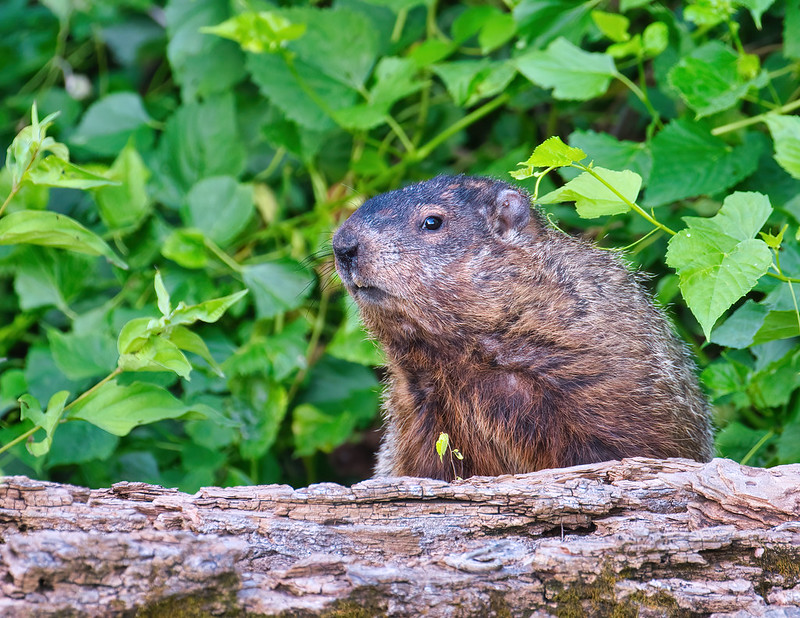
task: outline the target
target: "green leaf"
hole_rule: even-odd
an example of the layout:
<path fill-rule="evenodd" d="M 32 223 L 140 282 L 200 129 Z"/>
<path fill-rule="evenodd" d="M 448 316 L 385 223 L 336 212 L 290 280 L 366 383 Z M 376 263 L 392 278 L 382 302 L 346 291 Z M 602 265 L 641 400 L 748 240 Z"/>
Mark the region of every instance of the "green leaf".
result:
<path fill-rule="evenodd" d="M 229 308 L 247 294 L 249 290 L 242 290 L 233 294 L 202 302 L 196 305 L 186 306 L 182 301 L 178 306 L 170 317 L 170 325 L 187 325 L 192 324 L 197 321 L 201 321 L 207 323 L 213 323 L 219 320 Z"/>
<path fill-rule="evenodd" d="M 258 53 L 268 52 L 273 53 L 284 47 L 287 42 L 301 37 L 306 32 L 306 24 L 294 24 L 283 16 L 271 11 L 241 13 L 215 26 L 207 26 L 200 29 L 202 33 L 212 34 L 235 41 L 246 51 Z"/>
<path fill-rule="evenodd" d="M 311 292 L 313 280 L 310 274 L 297 263 L 284 261 L 245 266 L 243 273 L 243 279 L 248 288 L 252 291 L 256 308 L 256 313 L 259 318 L 270 318 L 287 311 L 299 307 Z"/>
<path fill-rule="evenodd" d="M 438 455 L 441 463 L 443 461 L 443 457 L 447 450 L 449 443 L 449 434 L 444 432 L 440 432 L 439 436 L 435 444 L 435 450 Z"/>
<path fill-rule="evenodd" d="M 70 144 L 81 148 L 93 154 L 101 156 L 115 156 L 129 143 L 134 142 L 147 147 L 153 139 L 153 131 L 150 127 L 153 121 L 145 110 L 141 97 L 133 92 L 117 92 L 106 96 L 95 102 L 87 109 L 74 133 L 69 138 Z"/>
<path fill-rule="evenodd" d="M 128 143 L 111 166 L 107 174 L 108 178 L 119 183 L 117 186 L 106 186 L 95 189 L 94 194 L 101 218 L 108 228 L 113 231 L 124 231 L 137 227 L 152 210 L 152 201 L 147 189 L 147 182 L 151 175 L 132 143 Z"/>
<path fill-rule="evenodd" d="M 629 202 L 635 202 L 641 186 L 641 177 L 637 174 L 628 170 L 620 172 L 597 167 L 592 170 L 620 193 L 621 197 L 588 172 L 584 172 L 558 189 L 549 193 L 538 200 L 541 204 L 548 204 L 575 201 L 577 212 L 582 218 L 590 218 L 627 212 L 630 208 Z"/>
<path fill-rule="evenodd" d="M 286 389 L 282 386 L 269 381 L 265 385 L 261 400 L 253 418 L 248 417 L 245 421 L 240 423 L 242 438 L 240 449 L 241 456 L 246 459 L 257 459 L 264 456 L 275 442 L 280 428 L 288 409 L 288 395 Z"/>
<path fill-rule="evenodd" d="M 160 252 L 167 258 L 188 269 L 200 269 L 205 267 L 209 261 L 206 253 L 205 238 L 201 230 L 191 229 L 176 229 L 166 238 Z"/>
<path fill-rule="evenodd" d="M 73 420 L 73 421 L 61 424 L 59 428 L 59 440 L 54 442 L 49 452 L 46 466 L 51 467 L 62 465 L 86 463 L 95 460 L 104 461 L 110 458 L 115 451 L 119 443 L 119 438 L 91 424 L 81 421 Z"/>
<path fill-rule="evenodd" d="M 516 23 L 512 15 L 507 13 L 503 13 L 498 11 L 489 16 L 485 21 L 478 35 L 478 41 L 482 54 L 488 54 L 506 44 L 516 34 Z"/>
<path fill-rule="evenodd" d="M 164 316 L 168 316 L 172 311 L 169 293 L 164 285 L 162 275 L 157 271 L 154 278 L 154 286 L 157 298 L 157 303 L 159 310 Z"/>
<path fill-rule="evenodd" d="M 796 311 L 770 311 L 766 316 L 761 326 L 753 338 L 752 346 L 776 340 L 800 336 L 800 319 Z"/>
<path fill-rule="evenodd" d="M 182 99 L 187 103 L 214 94 L 230 92 L 232 87 L 244 78 L 243 55 L 241 49 L 235 43 L 202 33 L 202 27 L 216 25 L 230 16 L 230 4 L 225 0 L 169 0 L 164 11 L 167 24 L 167 55 L 173 76 L 181 88 Z"/>
<path fill-rule="evenodd" d="M 534 83 L 544 88 L 553 88 L 553 98 L 563 100 L 587 100 L 601 96 L 607 91 L 612 78 L 617 74 L 613 59 L 606 54 L 586 52 L 563 38 L 559 38 L 548 46 L 547 51 L 533 51 L 517 58 L 517 68 L 522 74 Z"/>
<path fill-rule="evenodd" d="M 76 381 L 105 376 L 113 370 L 117 361 L 117 352 L 114 340 L 105 333 L 101 332 L 95 332 L 78 335 L 74 333 L 63 333 L 54 329 L 49 329 L 47 335 L 53 357 L 60 370 L 70 379 Z"/>
<path fill-rule="evenodd" d="M 752 300 L 748 300 L 721 324 L 713 330 L 709 341 L 718 345 L 732 348 L 741 349 L 753 345 L 753 341 L 756 334 L 762 326 L 766 317 L 770 310 L 766 305 L 759 304 Z"/>
<path fill-rule="evenodd" d="M 739 72 L 739 56 L 721 42 L 712 41 L 695 50 L 688 56 L 683 57 L 669 72 L 668 79 L 670 86 L 676 89 L 686 104 L 696 112 L 698 117 L 707 116 L 733 107 L 755 84 L 750 80 L 743 79 Z"/>
<path fill-rule="evenodd" d="M 657 56 L 667 49 L 669 42 L 669 28 L 664 22 L 655 22 L 648 25 L 645 29 L 642 35 L 642 42 L 645 53 L 651 57 Z"/>
<path fill-rule="evenodd" d="M 138 426 L 166 419 L 178 418 L 188 413 L 191 409 L 164 389 L 156 385 L 140 382 L 135 382 L 127 386 L 122 386 L 111 380 L 84 399 L 74 404 L 67 414 L 69 419 L 81 419 L 117 436 L 127 435 L 132 429 Z"/>
<path fill-rule="evenodd" d="M 597 10 L 592 10 L 591 15 L 592 19 L 600 31 L 608 38 L 617 43 L 627 41 L 631 38 L 628 29 L 631 21 L 624 15 Z"/>
<path fill-rule="evenodd" d="M 19 300 L 21 310 L 27 310 L 54 305 L 69 315 L 69 303 L 82 295 L 89 279 L 96 275 L 97 267 L 96 260 L 83 254 L 58 252 L 47 248 L 30 245 L 16 251 L 14 288 Z"/>
<path fill-rule="evenodd" d="M 222 248 L 229 246 L 241 232 L 245 230 L 255 213 L 253 191 L 252 186 L 238 183 L 235 178 L 228 176 L 216 176 L 202 179 L 192 187 L 187 196 L 187 204 L 183 212 L 186 225 L 201 230 L 205 235 Z"/>
<path fill-rule="evenodd" d="M 344 411 L 338 414 L 330 414 L 311 404 L 301 404 L 294 408 L 292 415 L 292 430 L 295 441 L 295 455 L 300 457 L 312 455 L 318 450 L 327 453 L 331 452 L 346 441 L 354 431 L 356 424 L 356 417 Z"/>
<path fill-rule="evenodd" d="M 652 141 L 653 165 L 650 176 L 645 201 L 648 206 L 656 206 L 699 195 L 712 195 L 734 185 L 755 171 L 761 151 L 761 142 L 755 134 L 747 134 L 742 145 L 734 147 L 728 146 L 724 141 L 711 135 L 709 131 L 701 125 L 684 119 L 670 122 Z"/>
<path fill-rule="evenodd" d="M 590 16 L 591 11 L 597 4 L 581 0 L 522 0 L 514 6 L 513 14 L 517 23 L 520 42 L 533 49 L 542 49 L 559 37 L 564 37 L 574 43 L 579 43 L 592 28 L 593 23 Z"/>
<path fill-rule="evenodd" d="M 163 328 L 158 320 L 147 317 L 142 317 L 130 320 L 121 328 L 117 341 L 117 350 L 119 355 L 128 354 L 133 353 L 141 349 L 151 336 L 159 332 Z"/>
<path fill-rule="evenodd" d="M 27 179 L 34 184 L 54 187 L 78 189 L 85 189 L 120 184 L 106 177 L 81 168 L 69 162 L 66 158 L 62 158 L 55 155 L 49 155 L 37 163 L 35 167 L 31 168 L 27 175 Z"/>
<path fill-rule="evenodd" d="M 161 165 L 152 168 L 157 180 L 162 184 L 162 194 L 158 198 L 177 209 L 183 202 L 185 193 L 200 180 L 207 177 L 226 175 L 236 177 L 244 170 L 245 149 L 240 136 L 234 98 L 231 93 L 209 97 L 199 104 L 184 104 L 168 119 L 159 145 L 157 162 Z"/>
<path fill-rule="evenodd" d="M 715 442 L 718 456 L 732 459 L 736 461 L 742 460 L 755 445 L 766 436 L 768 430 L 755 430 L 747 427 L 739 422 L 732 422 L 717 434 Z"/>
<path fill-rule="evenodd" d="M 362 89 L 372 70 L 378 54 L 378 35 L 374 26 L 364 13 L 345 8 L 323 9 L 307 7 L 286 9 L 282 14 L 292 22 L 307 24 L 307 30 L 304 36 L 289 43 L 289 49 L 296 54 L 299 59 L 317 71 L 355 90 Z"/>
<path fill-rule="evenodd" d="M 155 336 L 147 339 L 135 352 L 119 354 L 118 367 L 123 371 L 130 371 L 134 372 L 141 371 L 154 372 L 171 371 L 188 380 L 190 379 L 191 365 L 185 356 L 176 345 L 164 337 Z"/>
<path fill-rule="evenodd" d="M 750 12 L 754 22 L 760 31 L 762 28 L 761 18 L 764 12 L 765 12 L 774 4 L 775 0 L 737 0 L 737 4 L 746 7 Z M 788 6 L 787 8 L 787 13 L 791 10 Z"/>
<path fill-rule="evenodd" d="M 48 152 L 68 161 L 69 155 L 67 147 L 63 144 L 57 142 L 51 137 L 46 136 L 47 129 L 52 125 L 58 113 L 51 114 L 39 122 L 38 113 L 35 101 L 31 109 L 32 124 L 23 128 L 16 136 L 7 150 L 6 165 L 12 175 L 12 186 L 16 187 L 26 179 L 30 170 L 37 168 L 41 161 Z"/>
<path fill-rule="evenodd" d="M 198 355 L 205 360 L 218 376 L 224 377 L 223 372 L 212 356 L 205 342 L 200 336 L 193 332 L 182 326 L 176 326 L 171 331 L 169 335 L 169 341 L 182 350 L 188 352 Z"/>
<path fill-rule="evenodd" d="M 482 59 L 480 60 L 468 60 L 454 61 L 435 65 L 431 68 L 443 81 L 450 95 L 456 104 L 462 106 L 471 97 L 484 73 L 489 67 L 489 61 Z"/>
<path fill-rule="evenodd" d="M 29 395 L 23 395 L 19 400 L 21 407 L 21 418 L 30 420 L 37 426 L 45 430 L 47 436 L 39 441 L 26 443 L 29 452 L 34 456 L 39 457 L 47 453 L 51 447 L 54 433 L 63 413 L 65 403 L 69 395 L 69 391 L 60 391 L 51 397 L 46 411 L 43 413 L 37 400 Z"/>
<path fill-rule="evenodd" d="M 775 143 L 775 161 L 793 177 L 800 179 L 800 116 L 768 115 L 765 119 Z"/>
<path fill-rule="evenodd" d="M 290 119 L 306 129 L 318 131 L 328 130 L 336 127 L 330 113 L 354 106 L 359 94 L 355 90 L 300 60 L 294 61 L 295 75 L 287 66 L 283 58 L 275 55 L 249 55 L 246 64 L 254 82 L 258 85 L 261 92 Z"/>
<path fill-rule="evenodd" d="M 567 166 L 574 162 L 578 162 L 582 160 L 587 156 L 585 152 L 579 148 L 568 146 L 557 135 L 549 138 L 535 148 L 529 159 L 520 165 L 545 168 L 550 167 L 558 167 Z"/>
<path fill-rule="evenodd" d="M 345 302 L 345 319 L 334 335 L 325 351 L 332 356 L 355 363 L 370 366 L 376 366 L 385 365 L 386 361 L 380 347 L 367 332 L 359 316 L 358 309 L 352 298 L 348 295 Z"/>
<path fill-rule="evenodd" d="M 28 388 L 24 372 L 19 369 L 5 369 L 0 375 L 0 415 L 4 415 L 11 408 L 16 407 L 18 398 L 27 392 Z"/>
<path fill-rule="evenodd" d="M 688 227 L 670 239 L 666 258 L 668 265 L 676 269 L 679 276 L 682 295 L 703 329 L 705 335 L 708 339 L 714 323 L 733 303 L 749 291 L 772 264 L 772 254 L 764 242 L 753 238 L 772 211 L 767 197 L 757 193 L 745 193 L 737 192 L 726 198 L 719 213 L 710 219 L 684 217 Z"/>
<path fill-rule="evenodd" d="M 35 211 L 25 210 L 11 213 L 0 219 L 0 245 L 8 245 L 24 243 L 61 248 L 91 255 L 102 255 L 119 268 L 127 269 L 127 266 L 101 238 L 69 217 L 50 211 Z"/>
<path fill-rule="evenodd" d="M 783 53 L 786 58 L 796 59 L 800 59 L 800 0 L 787 0 L 786 4 L 785 15 L 783 26 Z"/>

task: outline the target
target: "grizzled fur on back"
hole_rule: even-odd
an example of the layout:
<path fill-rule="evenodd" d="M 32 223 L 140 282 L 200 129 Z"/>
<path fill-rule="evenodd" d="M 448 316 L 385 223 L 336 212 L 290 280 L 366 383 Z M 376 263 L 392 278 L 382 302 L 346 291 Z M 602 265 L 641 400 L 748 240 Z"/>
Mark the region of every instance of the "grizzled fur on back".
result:
<path fill-rule="evenodd" d="M 376 475 L 414 475 L 452 480 L 453 469 L 448 455 L 441 463 L 433 447 L 440 432 L 446 432 L 465 458 L 455 462 L 458 476 L 518 473 L 633 456 L 684 457 L 704 461 L 712 458 L 712 436 L 707 403 L 698 385 L 692 361 L 635 277 L 610 254 L 547 226 L 521 189 L 487 178 L 442 176 L 367 200 L 337 231 L 333 242 L 337 271 L 358 305 L 365 324 L 384 347 L 388 361 L 388 386 L 384 407 L 386 431 L 378 459 Z"/>

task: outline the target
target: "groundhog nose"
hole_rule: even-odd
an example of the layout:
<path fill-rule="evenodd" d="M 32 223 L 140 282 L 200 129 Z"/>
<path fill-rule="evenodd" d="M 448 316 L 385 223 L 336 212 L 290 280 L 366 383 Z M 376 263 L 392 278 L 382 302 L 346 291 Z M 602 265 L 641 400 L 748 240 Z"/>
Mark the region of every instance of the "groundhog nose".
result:
<path fill-rule="evenodd" d="M 340 229 L 335 235 L 333 239 L 333 248 L 336 259 L 342 266 L 349 267 L 353 265 L 357 258 L 359 245 L 357 236 L 348 230 L 344 229 Z"/>

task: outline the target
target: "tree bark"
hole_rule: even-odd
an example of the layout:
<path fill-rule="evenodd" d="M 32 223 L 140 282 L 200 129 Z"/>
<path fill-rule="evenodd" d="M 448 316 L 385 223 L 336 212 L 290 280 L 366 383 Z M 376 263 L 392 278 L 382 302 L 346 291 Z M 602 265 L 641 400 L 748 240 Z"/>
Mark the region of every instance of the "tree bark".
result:
<path fill-rule="evenodd" d="M 800 464 L 759 470 L 719 458 L 705 465 L 689 461 L 636 458 L 514 476 L 480 477 L 452 483 L 417 478 L 379 478 L 346 487 L 326 483 L 295 490 L 283 485 L 204 489 L 193 495 L 142 483 L 125 482 L 97 490 L 7 476 L 0 485 L 0 616 L 88 615 L 196 615 L 463 616 L 666 616 L 681 615 L 800 616 Z"/>

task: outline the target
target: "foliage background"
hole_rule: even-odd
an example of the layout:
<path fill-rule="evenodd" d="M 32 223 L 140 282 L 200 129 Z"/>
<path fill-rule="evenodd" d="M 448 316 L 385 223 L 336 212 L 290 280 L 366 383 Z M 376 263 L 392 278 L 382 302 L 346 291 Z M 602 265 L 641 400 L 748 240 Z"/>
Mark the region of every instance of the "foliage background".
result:
<path fill-rule="evenodd" d="M 682 216 L 711 217 L 732 190 L 759 191 L 770 198 L 768 233 L 788 227 L 776 256 L 782 272 L 762 277 L 744 298 L 719 301 L 722 315 L 708 340 L 680 294 L 678 276 L 664 263 L 669 237 L 632 212 L 583 220 L 570 204 L 546 207 L 562 228 L 594 238 L 602 247 L 628 247 L 631 263 L 653 273 L 651 287 L 697 355 L 705 385 L 714 402 L 720 454 L 763 466 L 800 461 L 800 357 L 792 277 L 800 276 L 797 228 L 800 217 L 800 128 L 791 114 L 800 96 L 800 7 L 797 0 L 701 0 L 697 2 L 534 0 L 453 3 L 430 0 L 338 0 L 332 3 L 228 0 L 45 0 L 6 0 L 0 7 L 0 139 L 6 145 L 29 120 L 34 99 L 42 115 L 60 111 L 49 133 L 69 147 L 71 161 L 120 184 L 80 190 L 28 183 L 12 198 L 6 212 L 46 209 L 68 215 L 103 237 L 130 267 L 123 271 L 102 258 L 30 244 L 0 244 L 0 444 L 9 444 L 34 426 L 20 415 L 19 397 L 28 392 L 41 403 L 63 389 L 72 400 L 115 369 L 119 329 L 132 318 L 158 316 L 154 277 L 159 271 L 173 299 L 191 304 L 246 289 L 250 292 L 219 321 L 196 329 L 225 373 L 220 378 L 198 356 L 190 381 L 169 371 L 120 375 L 119 385 L 143 382 L 164 386 L 193 413 L 141 425 L 121 436 L 74 418 L 58 425 L 49 453 L 35 458 L 21 442 L 0 453 L 0 470 L 100 487 L 122 479 L 154 482 L 191 491 L 209 484 L 349 482 L 368 476 L 377 441 L 380 353 L 362 332 L 355 311 L 331 273 L 330 232 L 368 196 L 441 173 L 485 174 L 505 178 L 543 139 L 557 134 L 606 168 L 635 170 L 645 181 L 640 204 L 671 229 L 686 228 Z M 543 180 L 547 191 L 574 176 L 568 168 Z M 13 191 L 8 167 L 0 175 L 0 199 Z"/>

